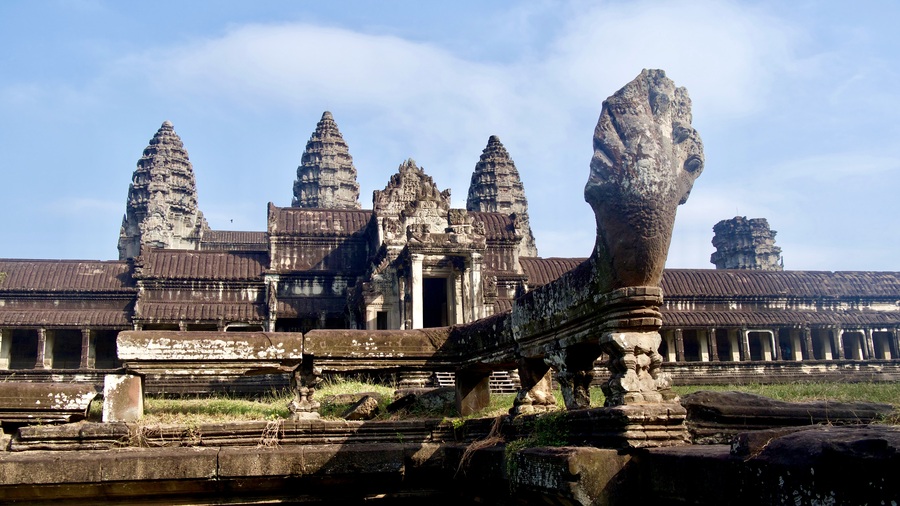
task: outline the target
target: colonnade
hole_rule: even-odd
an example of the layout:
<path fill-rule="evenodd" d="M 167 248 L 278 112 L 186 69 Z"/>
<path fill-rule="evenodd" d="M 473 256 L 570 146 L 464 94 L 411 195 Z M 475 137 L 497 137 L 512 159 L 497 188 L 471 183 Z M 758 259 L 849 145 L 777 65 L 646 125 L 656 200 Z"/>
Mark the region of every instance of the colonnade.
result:
<path fill-rule="evenodd" d="M 846 360 L 884 360 L 900 358 L 900 327 L 844 327 L 840 325 L 824 326 L 758 327 L 683 327 L 665 328 L 661 329 L 662 341 L 660 352 L 666 362 L 769 361 Z"/>
<path fill-rule="evenodd" d="M 41 328 L 0 328 L 0 370 L 19 369 L 95 369 L 98 365 L 102 368 L 115 368 L 117 361 L 115 347 L 115 338 L 117 330 L 102 330 L 87 328 L 71 329 Z"/>

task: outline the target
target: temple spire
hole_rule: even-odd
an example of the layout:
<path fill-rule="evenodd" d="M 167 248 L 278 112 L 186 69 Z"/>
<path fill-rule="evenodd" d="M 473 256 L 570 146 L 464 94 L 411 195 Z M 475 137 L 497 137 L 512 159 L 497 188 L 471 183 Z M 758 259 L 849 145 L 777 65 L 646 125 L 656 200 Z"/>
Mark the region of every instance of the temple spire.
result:
<path fill-rule="evenodd" d="M 470 211 L 495 212 L 514 215 L 517 232 L 523 236 L 519 249 L 520 256 L 534 257 L 538 254 L 528 218 L 528 206 L 523 184 L 513 161 L 498 137 L 492 134 L 474 170 L 469 188 L 466 208 Z"/>
<path fill-rule="evenodd" d="M 208 225 L 198 208 L 196 184 L 193 169 L 180 137 L 176 134 L 171 122 L 165 120 L 145 149 L 137 164 L 129 190 L 118 246 L 120 260 L 137 257 L 144 246 L 175 249 L 195 249 Z"/>
<path fill-rule="evenodd" d="M 357 180 L 357 173 L 347 146 L 330 112 L 325 110 L 308 142 L 297 171 L 297 178 L 294 184 L 292 206 L 307 208 L 359 209 L 359 186 Z"/>

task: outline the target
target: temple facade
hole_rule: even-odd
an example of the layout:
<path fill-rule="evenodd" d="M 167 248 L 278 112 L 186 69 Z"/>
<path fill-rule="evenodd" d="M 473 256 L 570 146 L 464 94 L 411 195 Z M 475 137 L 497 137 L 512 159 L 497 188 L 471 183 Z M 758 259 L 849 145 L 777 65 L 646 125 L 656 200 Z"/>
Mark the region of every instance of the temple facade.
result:
<path fill-rule="evenodd" d="M 183 145 L 170 122 L 164 122 L 139 160 L 128 194 L 119 245 L 119 261 L 89 261 L 0 259 L 0 375 L 89 379 L 118 366 L 115 339 L 121 330 L 308 331 L 314 329 L 416 329 L 468 323 L 510 309 L 512 300 L 578 266 L 585 258 L 539 258 L 529 222 L 524 187 L 510 155 L 494 135 L 475 164 L 465 210 L 451 207 L 449 190 L 441 190 L 421 166 L 411 159 L 401 163 L 382 190 L 375 191 L 370 209 L 362 209 L 353 161 L 331 113 L 325 112 L 305 148 L 289 208 L 268 203 L 266 231 L 211 231 L 199 209 L 193 170 Z M 716 224 L 716 269 L 669 269 L 664 274 L 663 340 L 660 351 L 669 367 L 724 364 L 790 363 L 817 366 L 840 363 L 900 363 L 900 272 L 806 272 L 781 270 L 780 251 L 765 220 L 736 219 Z"/>

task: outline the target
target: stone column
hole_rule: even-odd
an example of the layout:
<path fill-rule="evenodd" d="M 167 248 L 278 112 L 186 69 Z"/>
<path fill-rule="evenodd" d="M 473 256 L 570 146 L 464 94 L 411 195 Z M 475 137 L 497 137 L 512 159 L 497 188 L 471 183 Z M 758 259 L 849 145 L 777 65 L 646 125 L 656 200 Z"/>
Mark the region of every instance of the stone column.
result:
<path fill-rule="evenodd" d="M 801 361 L 803 356 L 802 354 L 803 344 L 801 337 L 801 333 L 793 328 L 790 332 L 791 345 L 792 349 L 792 361 Z"/>
<path fill-rule="evenodd" d="M 814 360 L 815 356 L 813 346 L 812 335 L 812 331 L 810 327 L 804 325 L 803 329 L 803 336 L 805 348 L 805 360 Z"/>
<path fill-rule="evenodd" d="M 752 357 L 751 356 L 749 345 L 749 331 L 745 328 L 740 328 L 740 341 L 741 347 L 742 361 L 750 361 Z"/>
<path fill-rule="evenodd" d="M 778 329 L 774 329 L 776 330 L 771 331 L 771 338 L 770 340 L 772 348 L 772 355 L 771 360 L 778 361 L 782 359 L 781 355 L 780 344 L 780 337 L 778 334 Z"/>
<path fill-rule="evenodd" d="M 423 329 L 423 264 L 424 256 L 420 254 L 411 254 L 411 286 L 412 308 L 412 329 Z"/>
<path fill-rule="evenodd" d="M 93 369 L 95 366 L 95 345 L 91 330 L 89 329 L 81 329 L 82 337 L 82 341 L 80 363 L 80 369 Z"/>
<path fill-rule="evenodd" d="M 891 333 L 891 340 L 894 344 L 894 351 L 895 349 L 899 355 L 895 356 L 892 352 L 891 358 L 900 358 L 900 327 L 894 327 L 894 329 Z"/>
<path fill-rule="evenodd" d="M 773 342 L 773 337 L 770 332 L 770 336 L 766 341 L 761 340 L 760 344 L 761 344 L 762 357 L 761 357 L 763 361 L 773 361 L 773 352 L 772 348 Z"/>
<path fill-rule="evenodd" d="M 701 362 L 709 362 L 709 341 L 708 334 L 702 334 L 699 329 L 696 332 L 698 342 L 699 358 Z"/>
<path fill-rule="evenodd" d="M 841 360 L 845 358 L 844 355 L 843 330 L 840 326 L 836 326 L 834 332 L 834 337 L 835 345 L 837 349 L 836 351 L 837 359 Z"/>
<path fill-rule="evenodd" d="M 864 329 L 864 334 L 866 347 L 865 349 L 867 353 L 866 359 L 870 360 L 875 358 L 875 352 L 873 336 L 873 332 L 871 328 Z"/>
<path fill-rule="evenodd" d="M 730 361 L 740 361 L 741 357 L 740 330 L 738 329 L 728 329 L 728 335 L 730 347 Z"/>
<path fill-rule="evenodd" d="M 0 370 L 9 370 L 9 363 L 11 347 L 11 332 L 7 329 L 0 328 Z"/>
<path fill-rule="evenodd" d="M 38 336 L 37 343 L 37 356 L 34 368 L 37 369 L 46 369 L 50 367 L 49 361 L 52 357 L 48 357 L 48 355 L 53 355 L 47 353 L 47 336 L 46 329 L 41 328 L 36 331 Z"/>
<path fill-rule="evenodd" d="M 482 278 L 481 274 L 482 260 L 482 254 L 472 252 L 472 257 L 470 273 L 471 279 L 471 293 L 470 295 L 472 307 L 473 321 L 484 317 L 484 304 L 482 290 Z"/>
<path fill-rule="evenodd" d="M 374 308 L 370 307 L 365 307 L 366 319 L 366 330 L 377 330 L 377 312 Z"/>
<path fill-rule="evenodd" d="M 716 335 L 716 330 L 713 326 L 707 329 L 707 333 L 709 344 L 711 356 L 711 361 L 715 362 L 719 362 L 719 356 Z"/>
<path fill-rule="evenodd" d="M 666 360 L 669 362 L 675 362 L 677 359 L 675 349 L 676 348 L 673 333 L 673 331 L 666 331 L 664 339 L 666 340 L 667 346 L 667 353 Z"/>
<path fill-rule="evenodd" d="M 676 359 L 679 363 L 685 361 L 685 357 L 683 335 L 683 329 L 675 329 L 675 339 L 676 355 Z"/>
<path fill-rule="evenodd" d="M 468 296 L 467 297 L 463 280 L 465 276 L 465 271 L 453 270 L 452 280 L 453 290 L 455 295 L 453 299 L 454 311 L 454 317 L 453 324 L 461 324 L 466 322 L 465 317 L 465 302 Z"/>
<path fill-rule="evenodd" d="M 461 280 L 462 306 L 464 323 L 474 321 L 473 314 L 473 307 L 471 299 L 471 267 L 472 263 L 470 258 L 466 258 L 464 262 L 464 270 L 460 276 Z"/>

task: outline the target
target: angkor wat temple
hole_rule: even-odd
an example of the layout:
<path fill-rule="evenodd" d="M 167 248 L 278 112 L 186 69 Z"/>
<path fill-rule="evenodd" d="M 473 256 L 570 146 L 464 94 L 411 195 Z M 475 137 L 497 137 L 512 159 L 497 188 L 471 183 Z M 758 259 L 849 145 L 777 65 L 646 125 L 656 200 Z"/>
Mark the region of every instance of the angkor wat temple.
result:
<path fill-rule="evenodd" d="M 139 159 L 130 188 L 119 241 L 119 261 L 0 260 L 0 376 L 30 381 L 73 380 L 102 382 L 103 374 L 117 368 L 116 335 L 123 330 L 306 332 L 313 329 L 416 329 L 468 323 L 510 309 L 513 299 L 552 281 L 584 262 L 584 258 L 540 258 L 530 226 L 524 187 L 512 159 L 497 137 L 491 136 L 472 174 L 466 209 L 451 209 L 449 190 L 441 190 L 412 159 L 402 163 L 382 191 L 375 191 L 370 209 L 361 209 L 356 172 L 349 151 L 330 113 L 324 113 L 310 139 L 297 172 L 291 208 L 269 204 L 267 231 L 212 231 L 197 206 L 197 190 L 189 157 L 171 123 L 165 121 Z M 779 251 L 766 221 L 737 218 L 716 224 L 714 269 L 667 269 L 663 275 L 663 340 L 660 351 L 676 382 L 778 381 L 835 377 L 871 380 L 900 379 L 900 273 L 782 271 Z"/>

